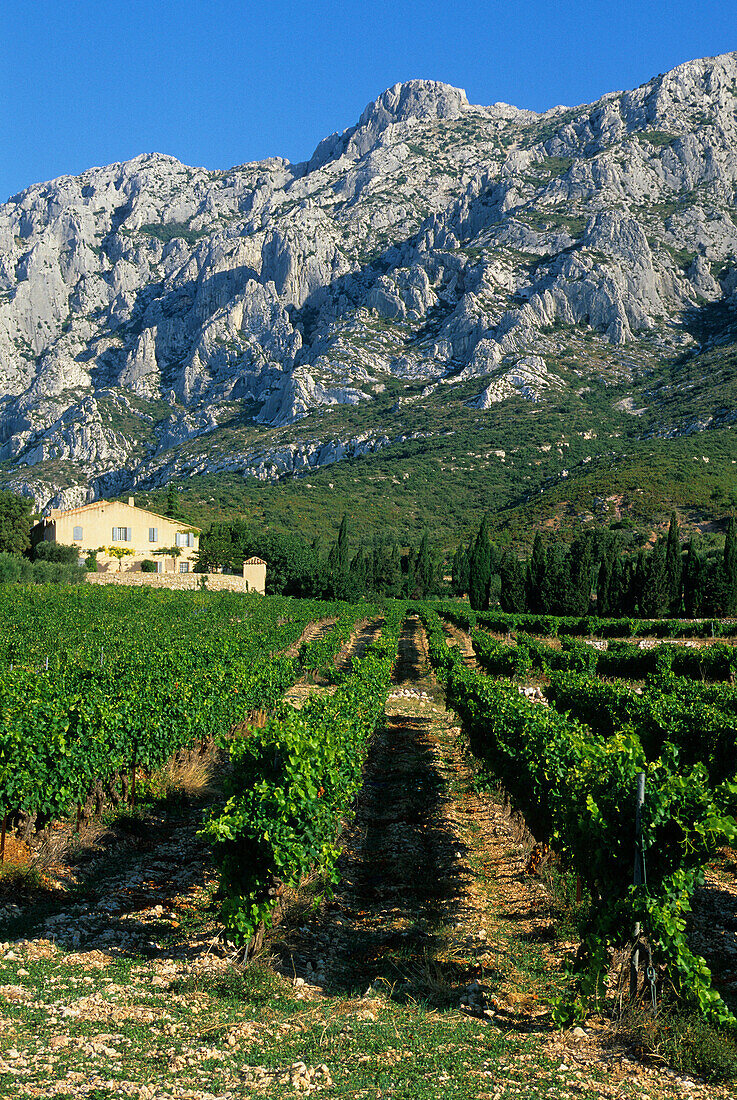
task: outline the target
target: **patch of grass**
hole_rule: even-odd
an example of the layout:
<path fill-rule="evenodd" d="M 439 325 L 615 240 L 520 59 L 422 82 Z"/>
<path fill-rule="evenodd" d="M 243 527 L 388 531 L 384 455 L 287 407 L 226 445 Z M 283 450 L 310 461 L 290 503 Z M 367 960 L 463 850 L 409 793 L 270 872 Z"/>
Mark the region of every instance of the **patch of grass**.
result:
<path fill-rule="evenodd" d="M 638 1056 L 671 1067 L 679 1072 L 694 1075 L 715 1083 L 732 1082 L 737 1080 L 737 1038 L 732 1034 L 711 1025 L 698 1015 L 664 1009 L 654 1014 L 645 1007 L 639 1006 L 625 1012 L 618 1025 L 618 1036 L 635 1050 Z"/>
<path fill-rule="evenodd" d="M 0 903 L 4 900 L 14 900 L 20 894 L 25 894 L 39 889 L 41 882 L 40 874 L 37 866 L 21 864 L 17 865 L 3 863 L 0 867 Z"/>
<path fill-rule="evenodd" d="M 575 872 L 563 870 L 554 864 L 547 864 L 541 876 L 550 896 L 556 933 L 559 938 L 564 940 L 577 938 L 582 934 L 591 908 L 591 898 L 589 892 L 578 882 Z"/>
<path fill-rule="evenodd" d="M 642 131 L 637 136 L 640 141 L 645 141 L 654 146 L 659 147 L 667 147 L 677 140 L 679 136 L 663 131 L 652 130 L 650 131 Z"/>
<path fill-rule="evenodd" d="M 191 246 L 198 240 L 210 234 L 207 230 L 194 231 L 187 223 L 172 222 L 170 223 L 148 224 L 141 226 L 139 232 L 145 235 L 156 238 L 165 243 L 177 238 L 182 239 Z"/>

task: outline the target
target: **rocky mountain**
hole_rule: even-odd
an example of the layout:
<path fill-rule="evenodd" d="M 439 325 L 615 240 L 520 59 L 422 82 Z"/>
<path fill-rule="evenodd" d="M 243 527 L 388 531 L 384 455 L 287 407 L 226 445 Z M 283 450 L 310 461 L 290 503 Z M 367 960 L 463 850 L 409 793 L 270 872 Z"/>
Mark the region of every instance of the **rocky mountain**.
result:
<path fill-rule="evenodd" d="M 502 104 L 471 106 L 462 90 L 424 79 L 393 86 L 367 107 L 354 127 L 324 139 L 306 164 L 275 158 L 218 172 L 189 167 L 158 153 L 31 187 L 0 206 L 0 473 L 3 483 L 33 494 L 40 506 L 80 503 L 97 497 L 223 470 L 270 481 L 418 439 L 452 437 L 459 422 L 481 433 L 484 461 L 507 464 L 510 498 L 570 475 L 571 402 L 578 402 L 576 462 L 581 465 L 616 452 L 619 439 L 674 437 L 734 423 L 737 405 L 729 350 L 737 335 L 737 53 L 684 64 L 632 91 L 610 93 L 594 104 L 537 113 Z M 527 447 L 501 440 L 510 414 L 531 420 L 544 408 L 547 437 Z"/>

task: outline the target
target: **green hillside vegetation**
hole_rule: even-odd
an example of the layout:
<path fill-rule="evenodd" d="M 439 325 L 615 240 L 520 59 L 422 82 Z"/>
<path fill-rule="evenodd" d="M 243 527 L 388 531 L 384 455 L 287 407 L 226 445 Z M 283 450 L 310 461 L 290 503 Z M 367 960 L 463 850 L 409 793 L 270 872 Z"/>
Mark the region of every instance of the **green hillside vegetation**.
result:
<path fill-rule="evenodd" d="M 621 523 L 647 532 L 666 523 L 674 507 L 681 513 L 684 528 L 709 530 L 737 501 L 737 442 L 731 426 L 676 439 L 629 440 L 624 437 L 612 440 L 612 451 L 583 464 L 585 440 L 567 432 L 566 467 L 555 451 L 540 452 L 538 440 L 550 439 L 549 412 L 507 408 L 508 424 L 503 434 L 485 426 L 448 437 L 414 440 L 389 446 L 376 454 L 349 459 L 307 474 L 266 483 L 231 472 L 199 476 L 175 483 L 181 514 L 200 526 L 241 516 L 268 530 L 297 533 L 310 541 L 336 529 L 344 512 L 351 515 L 357 536 L 387 535 L 405 546 L 417 542 L 425 529 L 444 550 L 454 549 L 488 511 L 491 531 L 502 545 L 529 546 L 535 529 L 552 525 L 571 538 L 582 522 L 593 527 Z M 164 511 L 167 489 L 136 494 L 139 506 Z M 527 442 L 511 443 L 524 413 Z M 504 461 L 490 453 L 491 449 L 506 450 L 505 442 L 510 449 Z M 569 469 L 569 477 L 560 479 L 562 469 Z"/>

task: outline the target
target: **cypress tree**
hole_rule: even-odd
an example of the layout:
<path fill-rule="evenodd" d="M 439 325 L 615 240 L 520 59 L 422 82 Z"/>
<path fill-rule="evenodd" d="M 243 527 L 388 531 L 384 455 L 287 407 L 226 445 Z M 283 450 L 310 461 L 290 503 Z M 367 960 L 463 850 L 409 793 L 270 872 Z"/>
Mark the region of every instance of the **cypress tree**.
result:
<path fill-rule="evenodd" d="M 488 533 L 488 526 L 486 517 L 484 517 L 475 541 L 469 565 L 469 571 L 468 594 L 471 607 L 476 610 L 482 610 L 488 606 L 488 595 L 491 576 L 490 566 L 491 560 L 491 548 Z"/>
<path fill-rule="evenodd" d="M 704 564 L 700 556 L 695 539 L 691 537 L 688 544 L 685 565 L 683 572 L 683 589 L 685 613 L 689 618 L 700 617 L 704 607 Z"/>
<path fill-rule="evenodd" d="M 405 561 L 404 590 L 404 594 L 405 598 L 416 598 L 417 594 L 417 578 L 416 574 L 417 556 L 414 549 L 410 547 Z"/>
<path fill-rule="evenodd" d="M 330 551 L 328 558 L 328 570 L 330 577 L 330 585 L 333 597 L 337 599 L 348 599 L 349 591 L 350 558 L 348 540 L 348 516 L 344 514 L 339 529 L 337 539 Z"/>
<path fill-rule="evenodd" d="M 569 570 L 570 574 L 569 587 L 570 594 L 568 614 L 576 614 L 585 615 L 589 612 L 592 590 L 593 550 L 593 542 L 590 534 L 586 533 L 577 537 L 571 545 L 569 556 Z"/>
<path fill-rule="evenodd" d="M 556 542 L 549 546 L 545 554 L 545 566 L 542 580 L 539 611 L 546 614 L 567 614 L 571 601 L 571 585 L 570 554 L 564 546 Z"/>
<path fill-rule="evenodd" d="M 501 584 L 500 601 L 502 609 L 507 612 L 522 613 L 526 611 L 525 574 L 522 564 L 515 554 L 509 551 L 502 557 L 500 565 L 500 574 Z"/>
<path fill-rule="evenodd" d="M 469 576 L 469 556 L 465 546 L 461 543 L 456 552 L 453 559 L 452 572 L 452 589 L 455 596 L 463 596 L 468 592 Z"/>
<path fill-rule="evenodd" d="M 178 506 L 177 493 L 172 482 L 170 483 L 167 490 L 167 494 L 165 512 L 166 517 L 174 519 L 179 518 L 178 513 Z"/>
<path fill-rule="evenodd" d="M 630 571 L 630 567 L 628 563 L 619 552 L 618 545 L 616 555 L 613 560 L 606 593 L 607 613 L 608 617 L 620 617 L 630 614 L 632 605 Z"/>
<path fill-rule="evenodd" d="M 597 601 L 597 614 L 603 617 L 615 617 L 623 614 L 626 579 L 624 564 L 621 558 L 619 537 L 607 531 L 600 550 L 600 560 L 596 583 Z"/>
<path fill-rule="evenodd" d="M 421 598 L 426 598 L 433 593 L 435 585 L 435 562 L 429 546 L 427 531 L 422 536 L 418 553 L 416 569 Z"/>
<path fill-rule="evenodd" d="M 401 554 L 397 543 L 392 541 L 392 549 L 388 555 L 387 559 L 386 580 L 386 586 L 385 591 L 388 596 L 395 596 L 398 598 L 401 594 Z"/>
<path fill-rule="evenodd" d="M 600 562 L 596 582 L 596 613 L 602 617 L 608 617 L 612 615 L 611 607 L 612 581 L 614 570 L 615 553 L 614 548 L 614 539 L 605 544 Z"/>
<path fill-rule="evenodd" d="M 644 572 L 644 581 L 642 593 L 642 608 L 645 615 L 654 618 L 662 618 L 668 609 L 669 596 L 668 578 L 666 564 L 666 552 L 664 544 L 660 542 L 655 547 L 651 553 Z"/>
<path fill-rule="evenodd" d="M 357 596 L 363 595 L 367 592 L 368 570 L 368 560 L 363 546 L 361 546 L 351 563 L 350 570 L 350 581 L 349 588 L 351 595 L 355 594 Z"/>
<path fill-rule="evenodd" d="M 527 605 L 530 612 L 539 613 L 543 610 L 542 605 L 544 578 L 545 580 L 546 560 L 545 549 L 541 533 L 537 532 L 534 538 L 532 552 L 527 568 L 526 588 L 527 592 Z"/>
<path fill-rule="evenodd" d="M 682 602 L 682 561 L 678 523 L 675 511 L 671 514 L 666 547 L 666 572 L 668 596 L 668 611 L 673 616 L 680 615 Z"/>
<path fill-rule="evenodd" d="M 730 516 L 727 525 L 724 550 L 723 566 L 724 582 L 724 614 L 729 615 L 737 615 L 737 525 L 733 516 Z"/>
<path fill-rule="evenodd" d="M 648 575 L 647 564 L 644 550 L 640 549 L 634 562 L 630 567 L 630 614 L 637 614 L 643 617 L 647 614 L 644 606 Z"/>

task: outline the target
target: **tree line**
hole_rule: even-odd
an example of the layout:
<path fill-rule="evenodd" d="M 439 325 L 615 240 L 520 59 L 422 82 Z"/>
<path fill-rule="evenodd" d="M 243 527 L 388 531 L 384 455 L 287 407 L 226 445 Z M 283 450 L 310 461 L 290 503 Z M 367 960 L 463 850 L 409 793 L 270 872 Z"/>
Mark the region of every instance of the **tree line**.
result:
<path fill-rule="evenodd" d="M 242 572 L 243 561 L 254 554 L 267 561 L 267 592 L 299 597 L 356 600 L 364 596 L 381 596 L 397 598 L 424 598 L 442 593 L 442 556 L 430 545 L 427 533 L 423 534 L 417 547 L 402 548 L 395 540 L 377 536 L 368 544 L 352 545 L 349 516 L 344 515 L 335 538 L 327 543 L 317 538 L 310 544 L 298 534 L 283 534 L 257 528 L 242 520 L 214 523 L 201 536 L 195 568 L 199 572 L 222 571 Z"/>
<path fill-rule="evenodd" d="M 536 533 L 529 558 L 524 562 L 512 551 L 501 552 L 490 540 L 487 519 L 483 520 L 475 538 L 454 553 L 451 586 L 456 596 L 467 595 L 473 608 L 482 609 L 499 604 L 504 611 L 564 615 L 585 615 L 593 612 L 602 617 L 629 617 L 660 618 L 668 616 L 715 617 L 737 615 L 737 524 L 732 516 L 727 521 L 723 552 L 705 553 L 693 537 L 683 544 L 676 514 L 672 513 L 666 538 L 660 536 L 650 551 L 625 552 L 617 533 L 610 531 L 581 532 L 570 544 Z"/>

